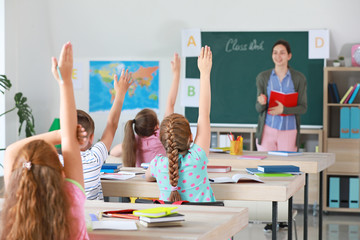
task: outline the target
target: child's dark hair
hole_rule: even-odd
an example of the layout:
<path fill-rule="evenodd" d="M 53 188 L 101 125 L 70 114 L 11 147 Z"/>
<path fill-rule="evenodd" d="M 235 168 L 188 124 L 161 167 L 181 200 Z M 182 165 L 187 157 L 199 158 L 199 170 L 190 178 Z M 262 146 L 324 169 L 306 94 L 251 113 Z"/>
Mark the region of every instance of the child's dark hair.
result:
<path fill-rule="evenodd" d="M 160 139 L 166 151 L 167 156 L 169 160 L 169 178 L 171 186 L 175 188 L 177 187 L 179 176 L 179 166 L 178 162 L 179 154 L 184 155 L 187 153 L 190 147 L 191 139 L 191 131 L 189 123 L 187 119 L 183 116 L 179 114 L 173 113 L 164 119 L 161 124 L 160 129 Z M 169 200 L 172 201 L 180 201 L 181 197 L 178 191 L 176 190 L 171 192 Z"/>
<path fill-rule="evenodd" d="M 136 115 L 135 119 L 127 121 L 124 131 L 124 139 L 122 144 L 123 154 L 123 163 L 125 167 L 135 167 L 136 163 L 136 149 L 137 149 L 135 136 L 134 131 L 140 137 L 148 137 L 154 134 L 156 126 L 159 124 L 156 113 L 150 109 L 143 109 Z"/>
<path fill-rule="evenodd" d="M 292 53 L 291 52 L 290 44 L 286 41 L 281 39 L 276 42 L 275 43 L 272 48 L 272 52 L 273 50 L 275 47 L 275 46 L 279 45 L 283 45 L 286 49 L 288 54 Z"/>
<path fill-rule="evenodd" d="M 95 125 L 93 120 L 89 114 L 82 110 L 77 110 L 77 118 L 78 124 L 79 124 L 84 128 L 88 135 L 89 136 L 94 133 L 95 129 Z"/>

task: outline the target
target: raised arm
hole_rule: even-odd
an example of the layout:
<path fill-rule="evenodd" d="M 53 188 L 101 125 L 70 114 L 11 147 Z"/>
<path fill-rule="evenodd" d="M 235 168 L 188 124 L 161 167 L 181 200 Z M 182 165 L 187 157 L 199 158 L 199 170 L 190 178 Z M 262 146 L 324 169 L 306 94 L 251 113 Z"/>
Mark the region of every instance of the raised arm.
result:
<path fill-rule="evenodd" d="M 174 105 L 175 105 L 178 92 L 178 90 L 180 79 L 180 73 L 181 63 L 179 55 L 176 53 L 175 52 L 173 61 L 171 61 L 171 66 L 173 75 L 173 79 L 172 84 L 170 90 L 168 94 L 166 109 L 164 117 L 165 117 L 173 113 L 174 113 Z"/>
<path fill-rule="evenodd" d="M 84 186 L 83 171 L 82 163 L 80 153 L 80 148 L 77 137 L 77 117 L 74 94 L 73 91 L 73 86 L 71 77 L 73 65 L 73 52 L 71 43 L 67 42 L 63 47 L 61 52 L 59 61 L 52 57 L 52 71 L 55 78 L 58 82 L 60 89 L 60 112 L 61 134 L 62 153 L 64 161 L 64 172 L 66 177 L 76 181 L 82 186 Z"/>
<path fill-rule="evenodd" d="M 5 154 L 4 169 L 4 178 L 5 188 L 7 184 L 12 171 L 12 167 L 16 157 L 22 147 L 28 143 L 34 140 L 43 140 L 53 145 L 56 145 L 61 143 L 61 134 L 60 129 L 56 131 L 48 132 L 23 139 L 16 142 L 7 147 Z"/>
<path fill-rule="evenodd" d="M 118 81 L 117 76 L 115 73 L 114 78 L 114 82 L 115 96 L 113 104 L 108 117 L 107 122 L 105 129 L 101 138 L 101 140 L 105 145 L 108 151 L 109 151 L 115 135 L 117 129 L 121 111 L 126 92 L 130 86 L 132 84 L 133 80 L 130 73 L 129 73 L 127 69 L 125 73 L 124 68 Z"/>
<path fill-rule="evenodd" d="M 209 152 L 210 142 L 210 134 L 211 136 L 210 127 L 210 119 L 211 99 L 210 76 L 212 65 L 212 53 L 210 47 L 206 46 L 202 47 L 200 55 L 198 58 L 198 66 L 200 73 L 200 90 L 199 109 L 199 113 L 197 127 L 197 132 L 195 140 L 195 143 L 201 147 L 205 152 L 207 156 Z"/>

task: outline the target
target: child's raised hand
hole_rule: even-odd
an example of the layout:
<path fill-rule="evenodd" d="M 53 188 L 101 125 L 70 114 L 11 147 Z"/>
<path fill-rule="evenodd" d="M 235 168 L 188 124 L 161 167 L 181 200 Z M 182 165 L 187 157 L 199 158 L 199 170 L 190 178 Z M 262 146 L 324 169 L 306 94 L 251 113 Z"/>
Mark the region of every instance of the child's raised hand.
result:
<path fill-rule="evenodd" d="M 180 71 L 181 65 L 180 57 L 179 57 L 178 53 L 174 53 L 174 57 L 172 62 L 171 60 L 171 67 L 173 74 L 175 74 L 180 75 Z"/>
<path fill-rule="evenodd" d="M 198 66 L 200 73 L 206 73 L 210 74 L 211 69 L 212 65 L 212 53 L 209 46 L 206 46 L 201 48 L 200 56 L 198 58 Z"/>
<path fill-rule="evenodd" d="M 52 72 L 56 80 L 60 83 L 71 81 L 72 70 L 73 66 L 73 53 L 72 46 L 70 42 L 64 44 L 60 54 L 59 63 L 55 57 L 52 58 Z"/>
<path fill-rule="evenodd" d="M 87 139 L 87 133 L 85 129 L 86 128 L 83 128 L 81 124 L 78 124 L 77 127 L 77 136 L 78 142 L 80 146 L 86 143 Z"/>
<path fill-rule="evenodd" d="M 128 70 L 127 69 L 125 73 L 125 70 L 123 69 L 120 77 L 118 81 L 117 76 L 115 73 L 114 78 L 114 88 L 116 92 L 116 94 L 123 93 L 121 94 L 125 94 L 129 87 L 130 87 L 134 80 L 132 77 L 132 74 L 128 72 Z"/>

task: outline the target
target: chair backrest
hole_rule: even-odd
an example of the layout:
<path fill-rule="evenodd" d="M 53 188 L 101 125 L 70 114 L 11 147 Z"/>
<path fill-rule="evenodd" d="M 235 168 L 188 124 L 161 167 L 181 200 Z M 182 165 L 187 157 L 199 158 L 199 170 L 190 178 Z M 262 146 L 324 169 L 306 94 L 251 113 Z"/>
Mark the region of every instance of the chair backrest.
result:
<path fill-rule="evenodd" d="M 137 199 L 136 198 L 135 203 L 139 203 L 156 204 L 166 204 L 183 205 L 196 205 L 213 206 L 224 206 L 224 202 L 223 201 L 207 202 L 196 202 L 182 201 L 176 202 L 164 201 L 156 199 L 153 200 L 149 199 Z"/>

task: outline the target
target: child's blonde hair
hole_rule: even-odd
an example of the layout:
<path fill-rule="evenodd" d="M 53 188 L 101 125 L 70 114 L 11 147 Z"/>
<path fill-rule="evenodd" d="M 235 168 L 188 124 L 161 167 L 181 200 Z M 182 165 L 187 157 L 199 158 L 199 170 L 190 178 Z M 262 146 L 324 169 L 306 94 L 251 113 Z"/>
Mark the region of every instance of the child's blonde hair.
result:
<path fill-rule="evenodd" d="M 69 202 L 64 186 L 63 168 L 59 160 L 55 147 L 42 140 L 35 140 L 26 144 L 20 151 L 13 164 L 13 170 L 10 177 L 9 183 L 6 189 L 2 217 L 3 227 L 1 235 L 1 239 L 69 239 L 69 227 L 71 223 L 68 222 Z"/>
<path fill-rule="evenodd" d="M 183 155 L 187 154 L 190 147 L 191 141 L 192 143 L 190 125 L 188 121 L 184 116 L 179 114 L 173 113 L 167 117 L 163 120 L 160 126 L 160 139 L 166 151 L 167 156 L 169 161 L 169 178 L 171 186 L 177 187 L 178 183 L 179 175 L 179 163 L 178 165 L 179 154 Z M 169 201 L 180 201 L 181 197 L 178 191 L 171 191 Z"/>
<path fill-rule="evenodd" d="M 123 162 L 125 167 L 135 167 L 136 163 L 136 151 L 137 149 L 135 136 L 134 131 L 140 137 L 148 137 L 154 134 L 156 126 L 158 125 L 158 121 L 156 113 L 150 109 L 143 109 L 136 115 L 135 119 L 127 121 L 124 131 L 124 138 L 122 146 L 123 150 Z"/>

